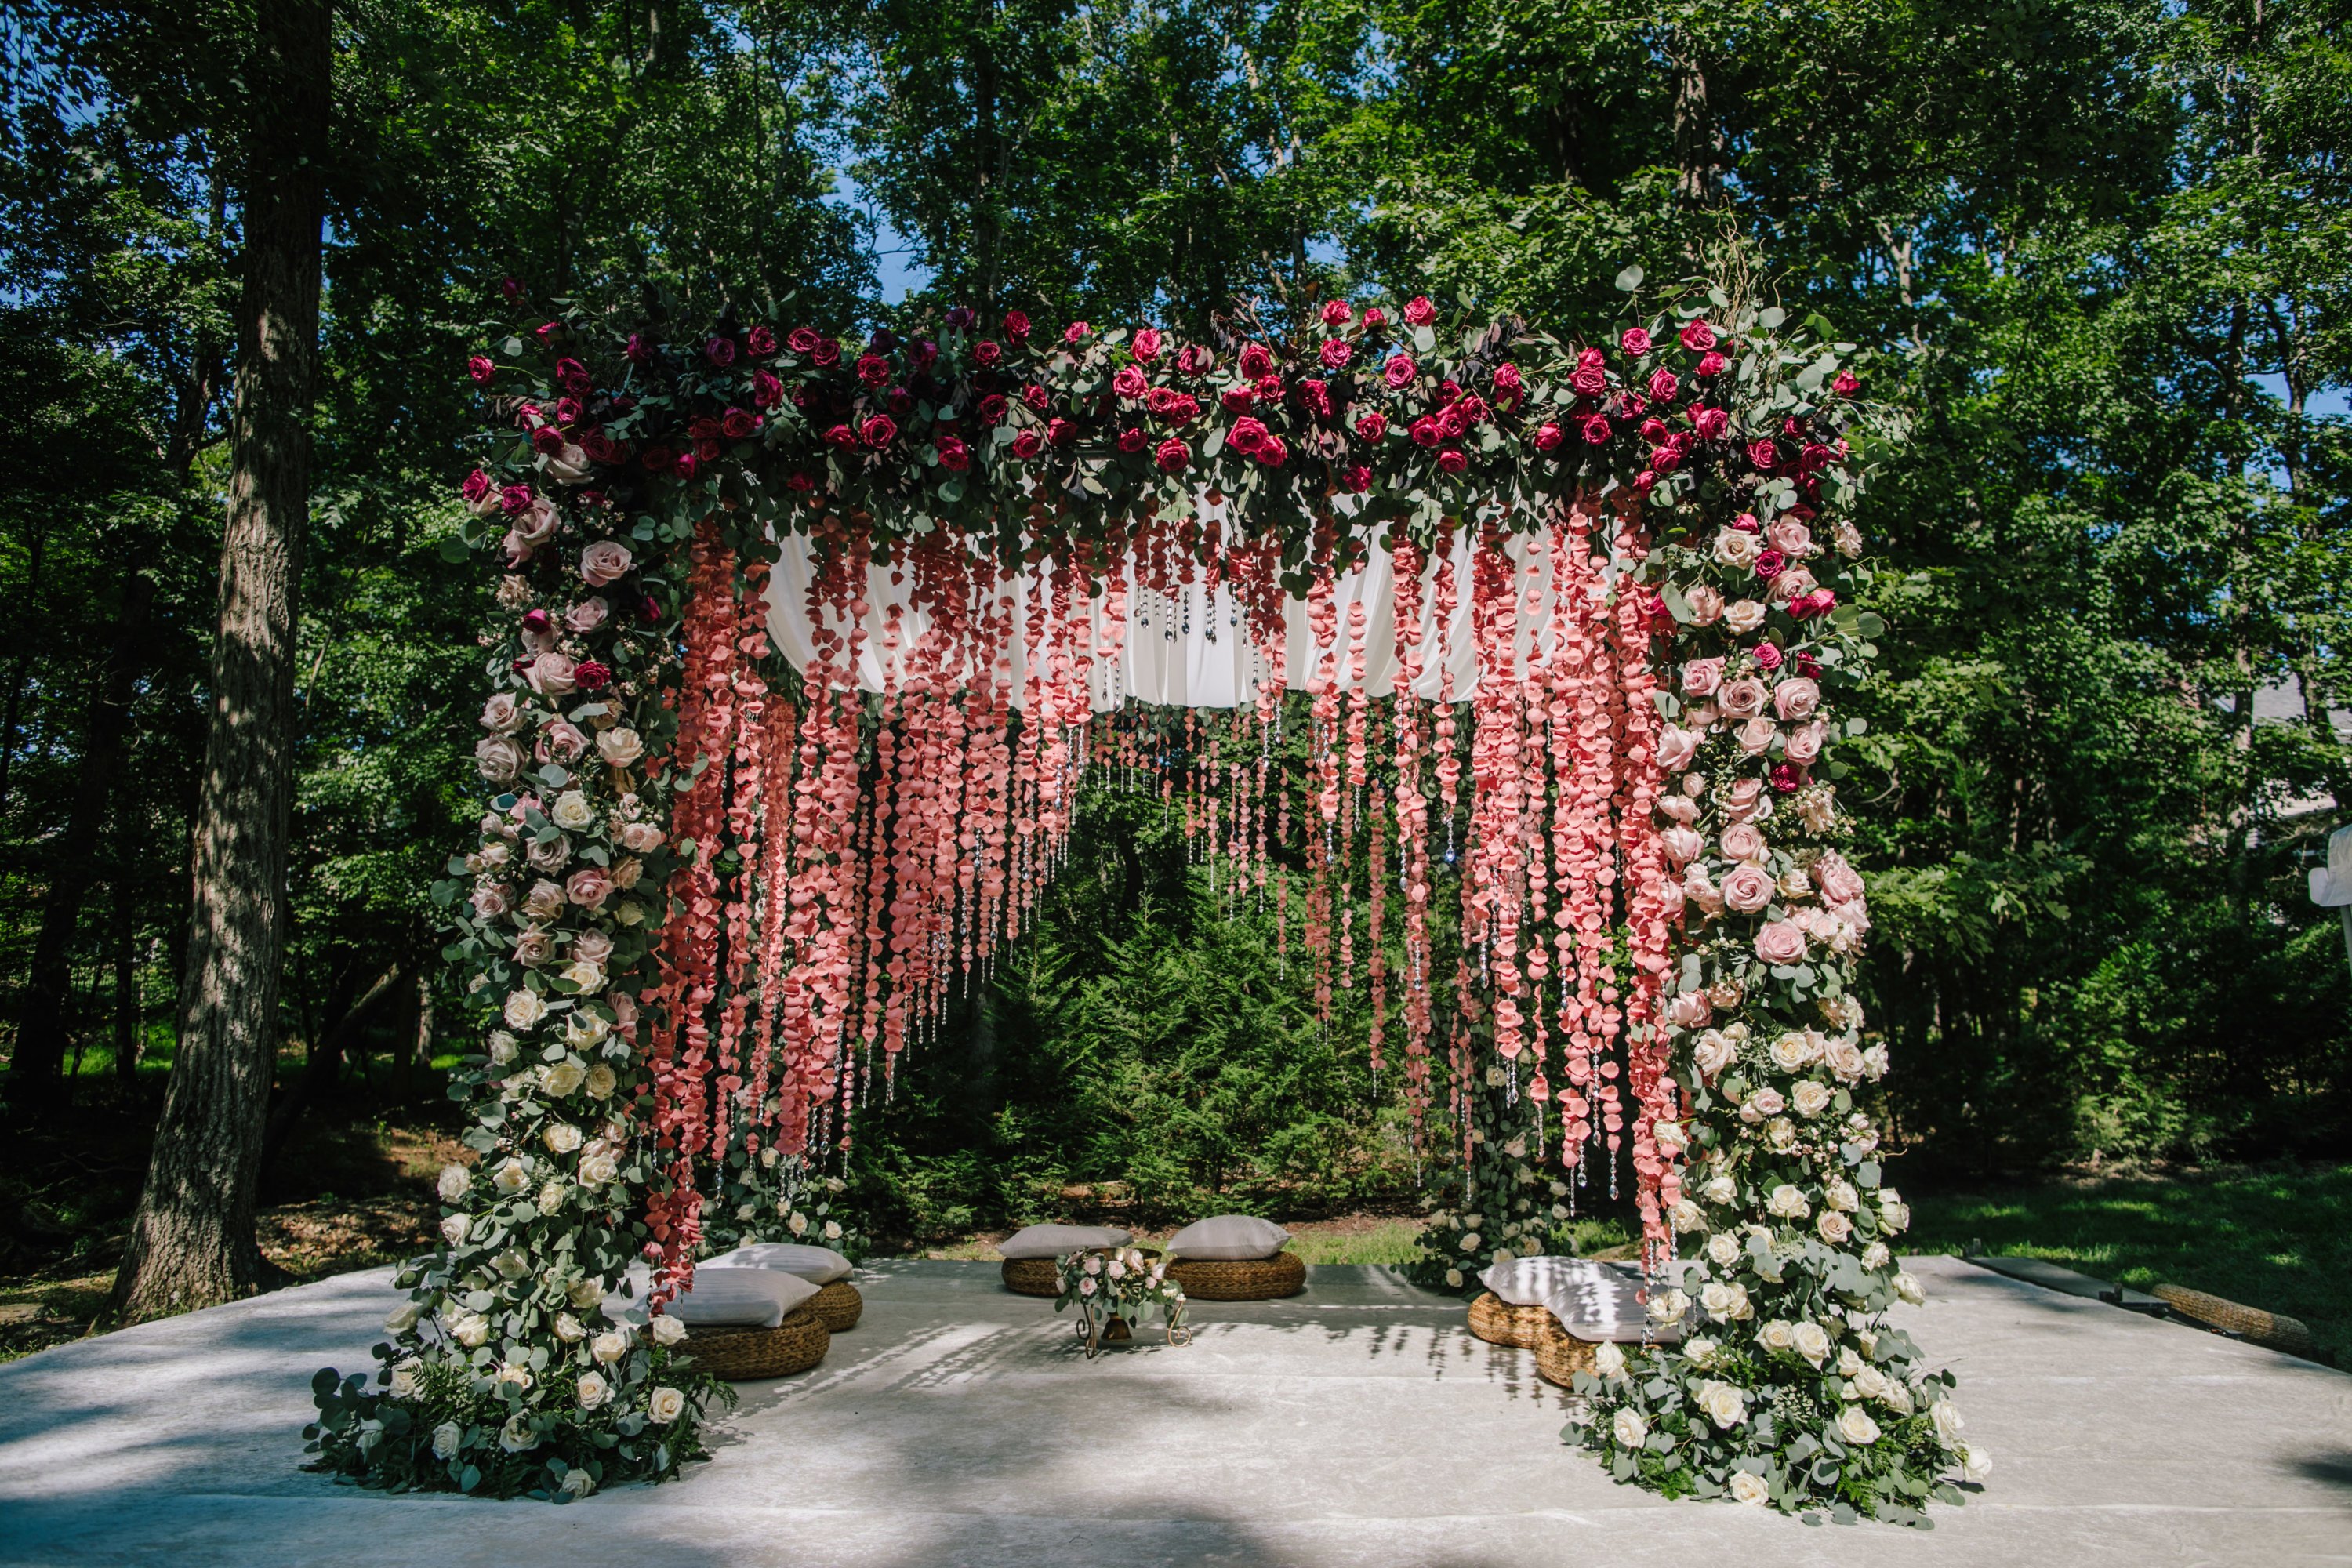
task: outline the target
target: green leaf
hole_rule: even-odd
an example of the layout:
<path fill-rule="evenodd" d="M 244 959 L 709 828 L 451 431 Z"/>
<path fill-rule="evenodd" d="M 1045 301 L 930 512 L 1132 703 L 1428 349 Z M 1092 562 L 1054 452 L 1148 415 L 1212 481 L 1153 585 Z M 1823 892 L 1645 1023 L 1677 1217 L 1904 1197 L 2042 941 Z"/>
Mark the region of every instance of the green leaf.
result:
<path fill-rule="evenodd" d="M 1644 279 L 1645 274 L 1639 265 L 1628 265 L 1615 278 L 1615 287 L 1622 291 L 1631 292 L 1638 290 Z"/>

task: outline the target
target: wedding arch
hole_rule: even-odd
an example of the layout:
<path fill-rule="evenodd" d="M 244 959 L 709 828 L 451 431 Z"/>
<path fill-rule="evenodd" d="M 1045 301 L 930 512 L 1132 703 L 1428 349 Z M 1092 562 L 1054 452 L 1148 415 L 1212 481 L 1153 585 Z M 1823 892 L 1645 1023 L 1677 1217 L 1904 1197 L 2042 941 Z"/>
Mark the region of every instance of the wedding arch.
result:
<path fill-rule="evenodd" d="M 802 323 L 631 321 L 567 305 L 518 328 L 469 363 L 488 421 L 455 555 L 500 571 L 477 766 L 492 792 L 476 846 L 435 889 L 482 1024 L 457 1080 L 473 1160 L 443 1172 L 441 1246 L 407 1269 L 373 1379 L 320 1373 L 316 1443 L 327 1466 L 374 1485 L 569 1498 L 697 1458 L 711 1380 L 663 1303 L 689 1279 L 714 1197 L 754 1199 L 849 1131 L 957 982 L 1019 937 L 1056 864 L 1087 769 L 1140 770 L 1181 808 L 1206 858 L 1299 932 L 1318 1008 L 1361 986 L 1376 1065 L 1395 1058 L 1417 1131 L 1491 1066 L 1536 1105 L 1565 1174 L 1632 1173 L 1654 1317 L 1699 1325 L 1681 1342 L 1604 1353 L 1580 1436 L 1619 1477 L 1679 1494 L 1916 1520 L 1970 1455 L 1948 1390 L 1884 1310 L 1916 1289 L 1889 1248 L 1906 1220 L 1857 1098 L 1886 1069 L 1850 986 L 1868 915 L 1836 789 L 1840 698 L 1862 682 L 1881 624 L 1853 602 L 1869 578 L 1849 510 L 1897 421 L 1867 401 L 1830 330 L 1696 281 L 1654 299 L 1610 342 L 1576 343 L 1523 323 L 1447 321 L 1432 303 L 1323 302 L 1276 332 L 1244 312 L 1207 341 L 950 310 L 919 336 L 845 340 Z M 633 1311 L 613 1299 L 640 1258 L 653 1288 Z"/>

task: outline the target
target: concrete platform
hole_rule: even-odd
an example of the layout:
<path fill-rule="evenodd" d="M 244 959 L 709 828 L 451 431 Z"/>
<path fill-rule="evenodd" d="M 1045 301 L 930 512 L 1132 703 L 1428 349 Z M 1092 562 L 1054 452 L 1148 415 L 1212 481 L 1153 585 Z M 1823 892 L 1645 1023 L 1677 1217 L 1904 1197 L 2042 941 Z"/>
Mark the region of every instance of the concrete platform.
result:
<path fill-rule="evenodd" d="M 1544 1565 L 2054 1564 L 2352 1563 L 2352 1376 L 1944 1259 L 1920 1259 L 1930 1302 L 1906 1316 L 1918 1339 L 1958 1370 L 1969 1428 L 1998 1458 L 1990 1487 L 1925 1533 L 1881 1526 L 1813 1528 L 1730 1504 L 1667 1503 L 1616 1484 L 1558 1439 L 1562 1397 L 1534 1379 L 1531 1356 L 1473 1341 L 1458 1304 L 1417 1290 L 1384 1268 L 1317 1268 L 1305 1296 L 1284 1303 L 1200 1304 L 1196 1343 L 1120 1350 L 1089 1364 L 1050 1304 L 1002 1292 L 993 1265 L 896 1261 L 868 1269 L 866 1318 L 812 1374 L 747 1388 L 714 1461 L 672 1487 L 625 1489 L 572 1506 L 373 1496 L 297 1470 L 310 1374 L 320 1364 L 362 1367 L 391 1299 L 386 1272 L 362 1273 L 58 1349 L 0 1368 L 0 1564 L 397 1565 L 434 1568 L 1053 1568 L 1108 1563 L 1496 1568 Z"/>

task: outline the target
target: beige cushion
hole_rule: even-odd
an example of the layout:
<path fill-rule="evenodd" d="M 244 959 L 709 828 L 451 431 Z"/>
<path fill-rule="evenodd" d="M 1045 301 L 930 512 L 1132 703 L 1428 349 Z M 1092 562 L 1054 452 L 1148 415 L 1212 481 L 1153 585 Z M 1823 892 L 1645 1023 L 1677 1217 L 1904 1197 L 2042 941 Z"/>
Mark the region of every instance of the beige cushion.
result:
<path fill-rule="evenodd" d="M 698 1268 L 762 1268 L 791 1274 L 822 1286 L 847 1277 L 855 1267 L 845 1255 L 825 1247 L 790 1243 L 751 1243 L 701 1263 Z"/>
<path fill-rule="evenodd" d="M 1112 1227 L 1055 1225 L 1041 1225 L 1025 1227 L 998 1246 L 998 1251 L 1004 1259 L 1058 1258 L 1083 1247 L 1125 1246 L 1131 1238 L 1129 1232 Z"/>
<path fill-rule="evenodd" d="M 689 1289 L 669 1302 L 665 1310 L 689 1326 L 773 1326 L 817 1293 L 820 1287 L 795 1275 L 771 1268 L 698 1268 Z"/>
<path fill-rule="evenodd" d="M 1570 1335 L 1589 1342 L 1639 1342 L 1647 1330 L 1652 1340 L 1671 1342 L 1681 1336 L 1682 1324 L 1650 1327 L 1645 1305 L 1636 1298 L 1642 1288 L 1638 1276 L 1607 1264 L 1572 1258 L 1530 1257 L 1492 1266 L 1479 1277 L 1501 1300 L 1515 1305 L 1540 1305 L 1552 1313 Z"/>
<path fill-rule="evenodd" d="M 1255 1216 L 1231 1215 L 1202 1219 L 1178 1232 L 1165 1246 L 1166 1255 L 1204 1261 L 1264 1259 L 1279 1253 L 1291 1236 L 1283 1226 Z"/>

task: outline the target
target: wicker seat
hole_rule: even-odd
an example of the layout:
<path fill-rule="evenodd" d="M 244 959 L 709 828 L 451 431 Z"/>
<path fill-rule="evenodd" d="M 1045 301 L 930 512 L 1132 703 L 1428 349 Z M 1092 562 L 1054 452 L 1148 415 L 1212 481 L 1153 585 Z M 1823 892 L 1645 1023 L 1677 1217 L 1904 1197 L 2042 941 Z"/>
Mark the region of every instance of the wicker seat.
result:
<path fill-rule="evenodd" d="M 861 1317 L 863 1305 L 862 1294 L 845 1279 L 827 1283 L 806 1304 L 805 1309 L 816 1316 L 832 1333 L 845 1332 L 855 1328 Z"/>
<path fill-rule="evenodd" d="M 2298 1319 L 2249 1307 L 2214 1295 L 2168 1284 L 2158 1284 L 2150 1291 L 2178 1315 L 2200 1324 L 2291 1355 L 2310 1359 L 2316 1355 L 2316 1347 L 2309 1328 Z"/>
<path fill-rule="evenodd" d="M 829 1346 L 831 1330 L 805 1305 L 773 1327 L 701 1326 L 692 1330 L 685 1347 L 695 1362 L 729 1382 L 782 1377 L 811 1369 L 822 1362 Z"/>
<path fill-rule="evenodd" d="M 1472 1301 L 1468 1310 L 1468 1324 L 1473 1336 L 1490 1343 L 1517 1349 L 1538 1349 L 1547 1336 L 1561 1331 L 1550 1310 L 1538 1304 L 1517 1305 L 1505 1302 L 1495 1293 L 1487 1290 Z"/>
<path fill-rule="evenodd" d="M 1060 1290 L 1057 1279 L 1056 1259 L 1050 1258 L 1004 1259 L 1000 1274 L 1006 1289 L 1019 1294 L 1049 1298 L 1058 1297 Z"/>
<path fill-rule="evenodd" d="M 1240 1301 L 1285 1298 L 1300 1293 L 1306 1283 L 1306 1266 L 1297 1255 L 1283 1251 L 1266 1258 L 1241 1260 L 1175 1259 L 1168 1265 L 1168 1274 L 1181 1286 L 1189 1298 L 1206 1300 Z"/>
<path fill-rule="evenodd" d="M 1580 1372 L 1593 1373 L 1599 1342 L 1579 1339 L 1558 1327 L 1556 1321 L 1536 1345 L 1536 1369 L 1539 1379 L 1564 1389 L 1571 1388 L 1574 1374 Z"/>

